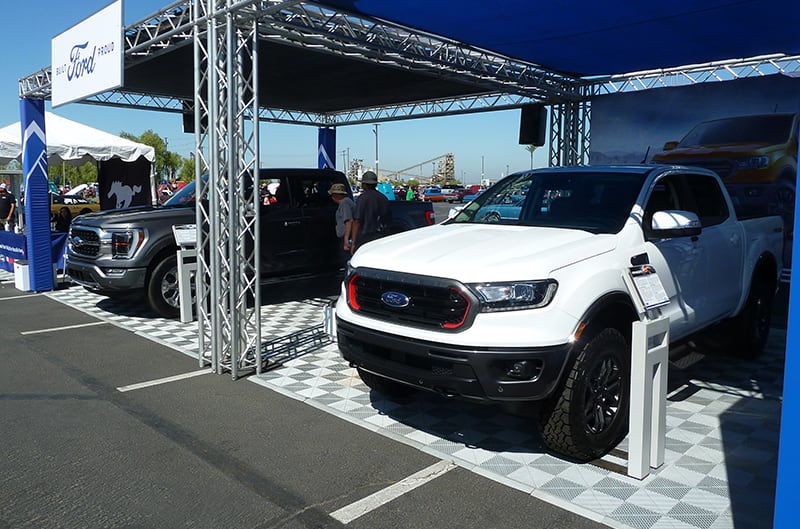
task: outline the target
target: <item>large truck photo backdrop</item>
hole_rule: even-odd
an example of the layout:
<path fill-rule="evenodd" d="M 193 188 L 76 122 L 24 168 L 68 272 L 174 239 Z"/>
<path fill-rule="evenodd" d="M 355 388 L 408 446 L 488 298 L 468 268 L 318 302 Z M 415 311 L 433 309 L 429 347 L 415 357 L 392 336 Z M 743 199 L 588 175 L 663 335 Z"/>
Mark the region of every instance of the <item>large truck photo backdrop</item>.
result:
<path fill-rule="evenodd" d="M 788 266 L 793 227 L 797 172 L 798 134 L 800 111 L 800 79 L 781 75 L 658 89 L 596 97 L 592 102 L 592 120 L 590 164 L 638 163 L 663 163 L 701 166 L 718 172 L 730 193 L 739 217 L 775 214 L 783 217 L 788 234 L 785 261 Z"/>

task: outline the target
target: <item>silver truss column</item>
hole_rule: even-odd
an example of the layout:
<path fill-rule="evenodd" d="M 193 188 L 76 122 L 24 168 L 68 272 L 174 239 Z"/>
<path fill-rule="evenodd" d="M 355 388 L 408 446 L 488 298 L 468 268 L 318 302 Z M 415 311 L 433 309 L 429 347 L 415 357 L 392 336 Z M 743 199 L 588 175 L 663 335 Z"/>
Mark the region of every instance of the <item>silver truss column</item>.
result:
<path fill-rule="evenodd" d="M 589 101 L 568 101 L 552 105 L 550 137 L 549 166 L 584 165 L 589 164 L 591 105 Z"/>
<path fill-rule="evenodd" d="M 258 224 L 258 127 L 253 118 L 258 115 L 256 57 L 256 20 L 249 20 L 239 26 L 231 0 L 208 2 L 197 0 L 196 17 L 206 16 L 207 23 L 205 35 L 207 66 L 202 64 L 202 44 L 196 44 L 196 70 L 207 70 L 207 85 L 202 87 L 202 73 L 196 75 L 197 86 L 195 99 L 197 134 L 198 139 L 204 135 L 202 122 L 207 123 L 208 163 L 208 184 L 204 191 L 208 198 L 207 206 L 198 201 L 198 224 L 207 223 L 207 237 L 203 237 L 201 228 L 198 258 L 198 320 L 202 346 L 201 363 L 206 357 L 216 372 L 230 371 L 233 379 L 238 378 L 240 370 L 254 368 L 258 373 L 261 369 L 260 291 L 258 277 L 260 246 Z M 207 92 L 208 105 L 205 109 L 199 96 Z M 195 31 L 201 31 L 198 17 Z"/>
<path fill-rule="evenodd" d="M 211 197 L 211 177 L 205 180 L 200 177 L 205 174 L 210 175 L 212 163 L 211 157 L 208 122 L 210 112 L 208 102 L 212 100 L 208 87 L 212 85 L 210 78 L 212 72 L 208 65 L 212 62 L 209 52 L 207 35 L 211 32 L 212 21 L 207 18 L 207 4 L 201 0 L 196 0 L 193 5 L 194 92 L 195 157 L 196 197 Z M 213 253 L 210 246 L 212 241 L 217 240 L 211 234 L 213 227 L 211 222 L 210 201 L 197 199 L 196 204 L 197 244 L 196 301 L 196 310 L 198 322 L 199 362 L 201 368 L 209 363 L 215 372 L 219 371 L 218 355 L 213 354 L 214 346 L 220 339 L 213 336 L 213 330 L 220 327 L 213 325 L 212 318 L 215 312 L 210 309 L 217 304 L 212 298 L 210 257 Z"/>

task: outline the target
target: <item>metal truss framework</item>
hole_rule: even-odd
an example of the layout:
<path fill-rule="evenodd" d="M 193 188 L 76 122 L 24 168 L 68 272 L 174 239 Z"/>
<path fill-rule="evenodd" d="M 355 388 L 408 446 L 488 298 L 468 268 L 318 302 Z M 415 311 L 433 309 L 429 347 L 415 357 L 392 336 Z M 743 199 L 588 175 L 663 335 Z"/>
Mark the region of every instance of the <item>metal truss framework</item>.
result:
<path fill-rule="evenodd" d="M 193 105 L 196 136 L 196 174 L 209 174 L 208 180 L 198 184 L 198 197 L 208 197 L 207 201 L 197 200 L 198 260 L 197 303 L 200 334 L 200 364 L 210 364 L 216 372 L 230 371 L 234 379 L 242 369 L 261 370 L 260 291 L 258 281 L 260 239 L 255 175 L 259 166 L 259 121 L 297 123 L 327 127 L 516 108 L 531 101 L 551 106 L 549 165 L 576 165 L 588 163 L 592 98 L 608 94 L 777 74 L 800 72 L 800 57 L 776 55 L 595 78 L 574 78 L 427 33 L 297 0 L 182 0 L 125 29 L 125 61 L 128 65 L 154 58 L 176 46 L 194 46 L 194 101 L 121 89 L 92 96 L 82 103 L 182 113 L 187 104 Z M 407 70 L 433 72 L 442 77 L 471 82 L 485 91 L 477 95 L 323 114 L 260 106 L 258 99 L 257 40 L 277 39 L 283 44 L 390 65 Z M 18 81 L 21 98 L 50 98 L 52 69 L 46 68 Z"/>
<path fill-rule="evenodd" d="M 198 174 L 203 174 L 203 166 L 207 167 L 208 180 L 199 185 L 197 206 L 198 246 L 197 302 L 201 365 L 208 362 L 217 373 L 229 371 L 235 380 L 241 369 L 253 369 L 261 373 L 261 338 L 259 271 L 260 242 L 258 192 L 259 143 L 258 130 L 251 117 L 258 114 L 257 23 L 251 19 L 249 26 L 238 21 L 229 1 L 210 1 L 198 0 L 195 5 L 195 127 L 199 155 L 196 159 Z"/>

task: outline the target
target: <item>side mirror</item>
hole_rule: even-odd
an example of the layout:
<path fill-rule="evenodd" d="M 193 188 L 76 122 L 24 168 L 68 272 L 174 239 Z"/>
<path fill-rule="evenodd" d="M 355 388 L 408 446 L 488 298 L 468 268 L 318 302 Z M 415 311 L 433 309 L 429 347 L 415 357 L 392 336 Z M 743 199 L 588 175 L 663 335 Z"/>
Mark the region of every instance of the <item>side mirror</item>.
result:
<path fill-rule="evenodd" d="M 677 147 L 679 142 L 677 141 L 669 141 L 664 144 L 663 149 L 665 151 L 673 150 Z"/>
<path fill-rule="evenodd" d="M 650 233 L 653 237 L 660 238 L 669 238 L 691 236 L 695 236 L 701 234 L 701 223 L 698 216 L 693 212 L 681 210 L 665 210 L 655 212 L 652 217 L 650 229 Z"/>

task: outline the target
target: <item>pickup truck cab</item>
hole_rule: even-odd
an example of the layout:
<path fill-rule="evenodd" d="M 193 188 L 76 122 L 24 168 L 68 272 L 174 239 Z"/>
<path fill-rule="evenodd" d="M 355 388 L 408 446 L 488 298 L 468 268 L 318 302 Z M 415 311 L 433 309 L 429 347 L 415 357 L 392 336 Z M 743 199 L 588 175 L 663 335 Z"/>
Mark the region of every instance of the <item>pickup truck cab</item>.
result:
<path fill-rule="evenodd" d="M 65 267 L 66 274 L 75 282 L 91 290 L 111 296 L 134 291 L 143 291 L 152 310 L 163 317 L 177 317 L 180 311 L 177 275 L 176 244 L 171 226 L 196 223 L 195 181 L 182 188 L 163 205 L 112 210 L 99 213 L 83 215 L 71 223 Z M 350 189 L 344 174 L 335 170 L 307 169 L 261 169 L 258 180 L 279 184 L 275 194 L 276 202 L 259 205 L 261 282 L 272 282 L 303 277 L 338 273 L 340 266 L 338 242 L 335 233 L 335 204 L 327 191 L 335 183 L 341 183 Z M 392 214 L 391 233 L 433 224 L 435 219 L 430 203 L 392 202 L 389 209 Z"/>
<path fill-rule="evenodd" d="M 536 401 L 542 438 L 551 449 L 580 460 L 591 460 L 612 448 L 626 435 L 629 398 L 631 323 L 641 318 L 622 275 L 631 267 L 647 264 L 656 269 L 670 302 L 659 310 L 669 321 L 672 342 L 712 328 L 726 338 L 729 351 L 752 356 L 764 349 L 780 267 L 783 233 L 779 216 L 739 220 L 717 174 L 702 168 L 642 165 L 543 169 L 514 174 L 498 182 L 448 220 L 421 233 L 409 232 L 365 245 L 354 256 L 336 307 L 338 345 L 342 354 L 373 389 L 397 394 L 414 388 L 462 398 L 506 404 L 509 408 Z"/>

